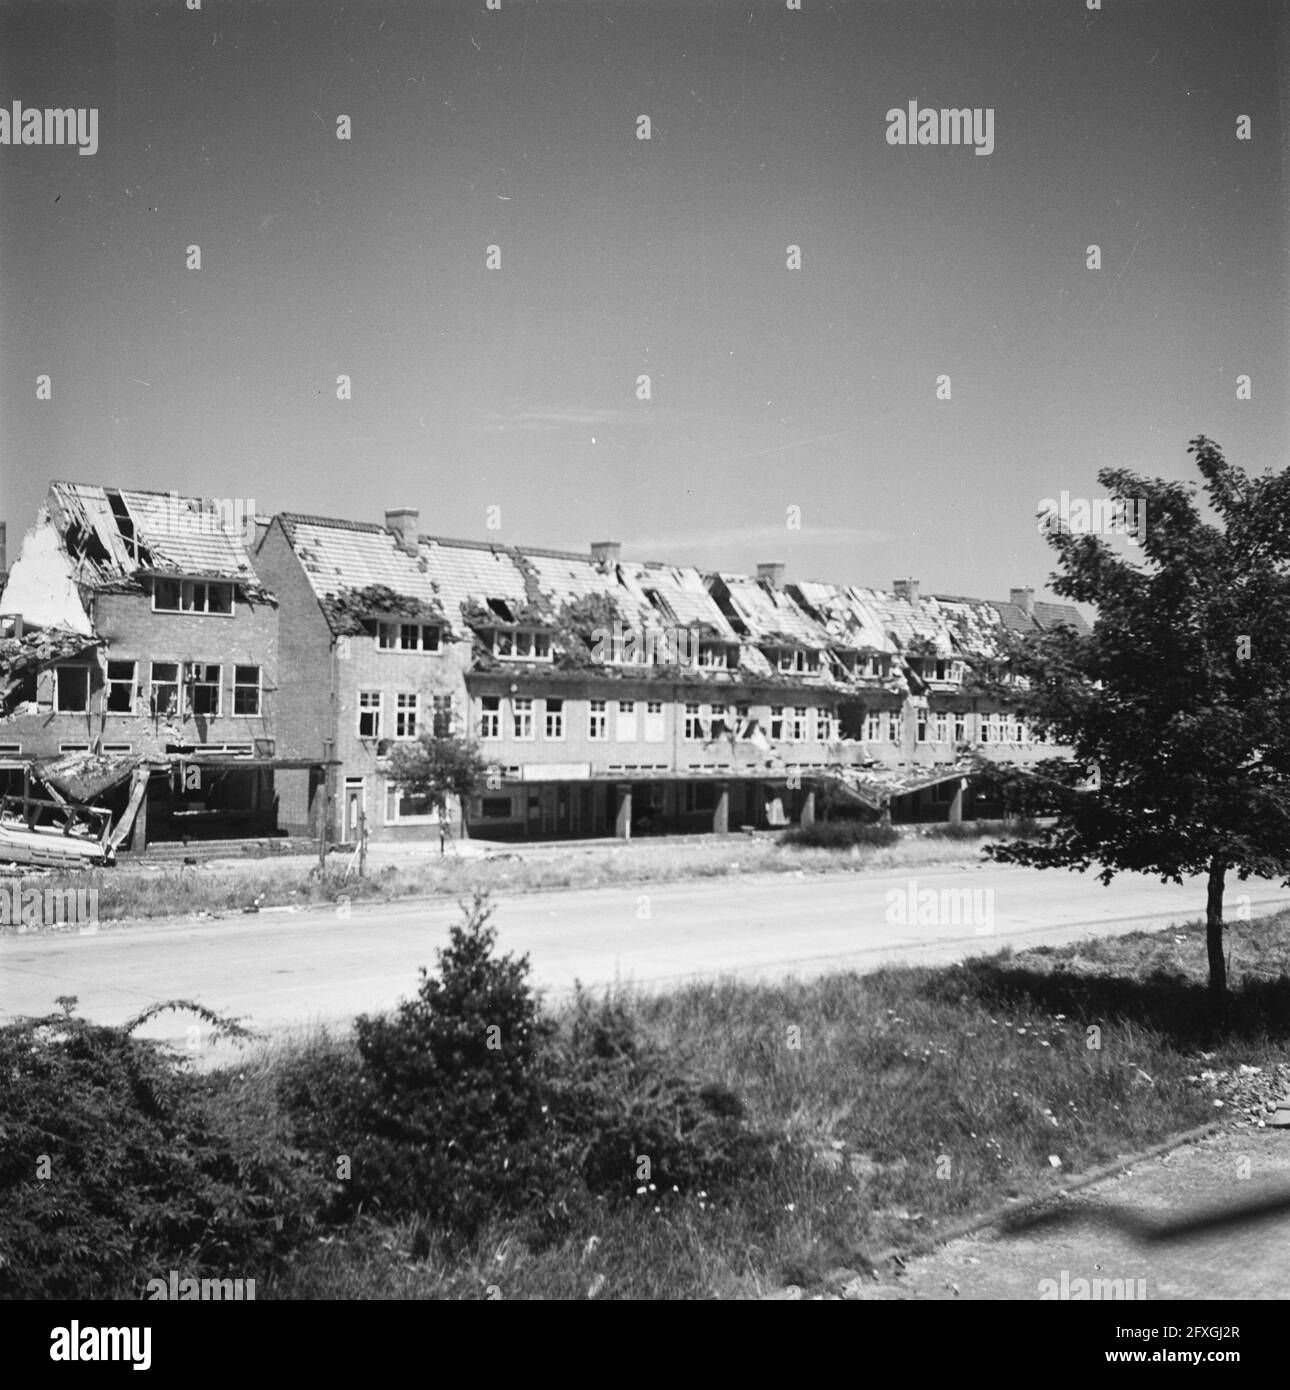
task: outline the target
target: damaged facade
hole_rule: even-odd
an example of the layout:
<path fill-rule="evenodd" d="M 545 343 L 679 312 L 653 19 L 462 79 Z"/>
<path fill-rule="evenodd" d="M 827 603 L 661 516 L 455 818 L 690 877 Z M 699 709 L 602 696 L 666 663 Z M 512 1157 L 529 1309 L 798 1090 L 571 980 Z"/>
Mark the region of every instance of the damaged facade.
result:
<path fill-rule="evenodd" d="M 64 759 L 96 761 L 108 779 L 84 798 L 120 817 L 133 802 L 131 848 L 155 841 L 277 834 L 274 739 L 270 731 L 277 662 L 278 606 L 254 572 L 243 535 L 226 530 L 201 498 L 55 482 L 0 595 L 0 795 L 29 795 L 34 775 L 47 797 L 59 795 L 48 770 Z M 139 767 L 148 769 L 145 794 L 135 796 Z"/>
<path fill-rule="evenodd" d="M 388 512 L 385 526 L 293 514 L 276 516 L 254 554 L 257 570 L 283 606 L 279 737 L 293 756 L 335 755 L 335 781 L 302 781 L 282 805 L 289 830 L 314 833 L 327 816 L 338 839 L 353 840 L 362 817 L 376 838 L 421 837 L 438 821 L 431 807 L 392 782 L 389 758 L 398 741 L 456 732 L 476 740 L 492 769 L 488 788 L 463 810 L 469 832 L 490 839 L 618 836 L 772 827 L 815 817 L 823 796 L 899 820 L 941 820 L 999 813 L 971 785 L 972 755 L 1025 764 L 1061 751 L 1034 739 L 1002 698 L 984 693 L 981 680 L 1002 675 L 1004 634 L 1084 622 L 1071 606 L 1034 604 L 1032 590 L 1015 590 L 1007 603 L 919 594 L 916 580 L 901 580 L 888 592 L 814 583 L 785 584 L 782 565 L 763 565 L 756 576 L 701 573 L 693 568 L 623 561 L 614 542 L 595 543 L 584 554 L 420 535 L 415 511 Z"/>
<path fill-rule="evenodd" d="M 387 511 L 384 525 L 288 513 L 257 519 L 255 541 L 214 515 L 209 501 L 56 482 L 0 594 L 0 795 L 46 806 L 34 826 L 5 804 L 14 836 L 110 818 L 96 840 L 104 852 L 163 840 L 300 835 L 353 843 L 363 823 L 376 839 L 421 838 L 437 831 L 434 809 L 390 776 L 393 749 L 426 734 L 470 736 L 490 763 L 489 786 L 461 810 L 470 833 L 496 840 L 762 829 L 813 818 L 828 803 L 899 820 L 948 820 L 1000 813 L 972 784 L 973 757 L 1023 765 L 1063 751 L 1033 738 L 1006 700 L 1006 638 L 1063 623 L 1086 629 L 1074 607 L 1034 602 L 1033 590 L 1013 590 L 1007 603 L 920 592 L 916 580 L 897 580 L 890 591 L 786 580 L 778 563 L 747 576 L 625 560 L 611 541 L 579 553 L 423 536 L 415 510 Z"/>

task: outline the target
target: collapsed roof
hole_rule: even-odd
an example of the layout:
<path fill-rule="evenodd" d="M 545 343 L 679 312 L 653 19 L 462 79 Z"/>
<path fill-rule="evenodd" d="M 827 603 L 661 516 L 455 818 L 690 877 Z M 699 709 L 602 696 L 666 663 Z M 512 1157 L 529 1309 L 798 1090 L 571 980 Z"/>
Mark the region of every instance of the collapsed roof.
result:
<path fill-rule="evenodd" d="M 222 515 L 213 499 L 183 497 L 173 493 L 116 489 L 69 482 L 53 482 L 50 487 L 46 510 L 72 562 L 77 582 L 88 588 L 137 588 L 142 576 L 156 574 L 234 581 L 250 599 L 273 601 L 255 576 L 247 547 L 248 537 L 233 524 L 235 518 Z"/>

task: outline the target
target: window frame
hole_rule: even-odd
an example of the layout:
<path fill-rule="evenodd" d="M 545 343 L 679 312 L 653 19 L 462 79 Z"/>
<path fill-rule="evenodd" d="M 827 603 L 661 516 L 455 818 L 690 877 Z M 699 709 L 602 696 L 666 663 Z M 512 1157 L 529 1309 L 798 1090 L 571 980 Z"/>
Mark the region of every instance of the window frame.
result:
<path fill-rule="evenodd" d="M 377 741 L 382 737 L 381 731 L 384 723 L 384 694 L 381 690 L 359 689 L 357 693 L 357 716 L 356 729 L 358 739 Z M 365 717 L 374 714 L 375 718 L 371 732 L 364 732 L 363 722 Z M 370 703 L 371 696 L 375 698 L 375 704 Z"/>
<path fill-rule="evenodd" d="M 76 662 L 58 663 L 54 668 L 53 713 L 58 714 L 78 714 L 89 713 L 92 690 L 91 668 L 89 663 Z M 84 673 L 84 704 L 75 708 L 64 707 L 61 702 L 63 690 L 62 675 L 65 671 L 70 673 L 74 671 Z"/>
<path fill-rule="evenodd" d="M 233 668 L 232 701 L 232 717 L 251 718 L 263 718 L 263 668 L 258 665 L 234 663 Z M 248 691 L 254 691 L 254 710 L 239 709 L 239 695 Z M 239 679 L 239 672 L 255 671 L 254 685 Z"/>

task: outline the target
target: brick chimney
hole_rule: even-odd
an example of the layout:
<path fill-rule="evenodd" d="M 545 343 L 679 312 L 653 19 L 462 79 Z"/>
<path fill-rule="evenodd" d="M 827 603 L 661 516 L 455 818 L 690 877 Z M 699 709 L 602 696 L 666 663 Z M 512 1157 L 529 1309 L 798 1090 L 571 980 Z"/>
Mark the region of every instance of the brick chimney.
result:
<path fill-rule="evenodd" d="M 772 588 L 778 590 L 782 587 L 786 566 L 784 562 L 764 562 L 757 565 L 757 579 L 768 584 Z"/>
<path fill-rule="evenodd" d="M 592 560 L 596 565 L 604 567 L 617 563 L 619 559 L 621 550 L 621 542 L 606 540 L 604 541 L 592 541 L 590 548 Z"/>
<path fill-rule="evenodd" d="M 392 533 L 399 547 L 414 558 L 419 552 L 419 510 L 411 508 L 400 508 L 385 511 L 385 525 L 387 530 Z"/>
<path fill-rule="evenodd" d="M 919 595 L 919 580 L 915 578 L 903 578 L 893 580 L 893 593 L 896 598 L 911 602 L 917 602 Z"/>
<path fill-rule="evenodd" d="M 1027 615 L 1033 615 L 1034 607 L 1034 587 L 1010 588 L 1010 602 L 1014 605 L 1021 608 Z"/>

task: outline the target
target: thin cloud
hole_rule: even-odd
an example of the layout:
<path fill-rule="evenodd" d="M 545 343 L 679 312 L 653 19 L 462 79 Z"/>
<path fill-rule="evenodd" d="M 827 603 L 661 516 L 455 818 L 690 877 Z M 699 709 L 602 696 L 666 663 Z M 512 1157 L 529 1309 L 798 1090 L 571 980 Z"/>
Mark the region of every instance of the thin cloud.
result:
<path fill-rule="evenodd" d="M 651 407 L 648 411 L 637 409 L 607 409 L 553 406 L 534 410 L 485 414 L 472 432 L 483 434 L 508 431 L 553 432 L 569 429 L 602 429 L 612 426 L 637 425 L 644 423 L 654 424 L 676 418 L 676 413 Z"/>

